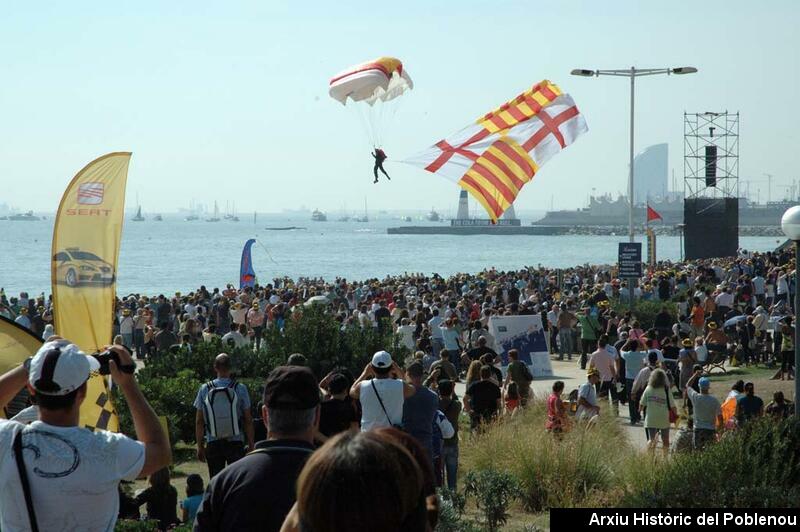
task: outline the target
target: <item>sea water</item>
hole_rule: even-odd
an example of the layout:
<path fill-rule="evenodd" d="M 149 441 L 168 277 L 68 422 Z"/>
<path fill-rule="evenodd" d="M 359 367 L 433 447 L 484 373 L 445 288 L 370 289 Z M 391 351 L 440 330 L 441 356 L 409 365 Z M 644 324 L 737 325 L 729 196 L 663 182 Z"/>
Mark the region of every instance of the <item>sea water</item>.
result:
<path fill-rule="evenodd" d="M 256 238 L 252 251 L 254 267 L 260 282 L 265 283 L 278 276 L 334 278 L 338 276 L 358 280 L 408 272 L 438 273 L 444 276 L 459 272 L 477 272 L 486 268 L 517 269 L 527 266 L 568 267 L 580 264 L 613 264 L 617 261 L 618 242 L 626 241 L 628 236 L 596 236 L 390 235 L 385 232 L 388 227 L 407 225 L 437 225 L 426 221 L 405 222 L 385 216 L 366 223 L 330 221 L 313 223 L 307 215 L 258 215 L 255 225 L 252 216 L 242 215 L 239 222 L 224 220 L 214 223 L 201 220 L 188 222 L 176 215 L 164 215 L 164 221 L 124 222 L 118 270 L 117 294 L 142 293 L 149 294 L 187 292 L 203 284 L 210 288 L 231 283 L 237 285 L 242 247 L 247 239 Z M 31 295 L 50 292 L 50 262 L 53 216 L 37 222 L 0 221 L 0 285 L 10 297 L 26 290 Z M 658 258 L 676 260 L 680 257 L 680 237 L 658 236 Z M 773 249 L 783 240 L 776 237 L 740 237 L 740 247 L 762 252 Z M 273 232 L 264 228 L 296 226 L 306 229 Z"/>

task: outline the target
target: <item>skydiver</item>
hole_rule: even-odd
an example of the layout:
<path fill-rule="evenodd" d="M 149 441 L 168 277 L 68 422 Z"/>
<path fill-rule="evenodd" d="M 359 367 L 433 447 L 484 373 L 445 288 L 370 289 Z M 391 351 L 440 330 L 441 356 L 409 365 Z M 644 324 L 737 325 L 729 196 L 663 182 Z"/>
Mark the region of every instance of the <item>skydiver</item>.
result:
<path fill-rule="evenodd" d="M 373 170 L 374 176 L 374 183 L 378 183 L 378 169 L 390 180 L 391 179 L 384 169 L 382 165 L 387 158 L 387 156 L 381 148 L 375 148 L 375 151 L 371 155 L 375 158 L 375 162 Z"/>

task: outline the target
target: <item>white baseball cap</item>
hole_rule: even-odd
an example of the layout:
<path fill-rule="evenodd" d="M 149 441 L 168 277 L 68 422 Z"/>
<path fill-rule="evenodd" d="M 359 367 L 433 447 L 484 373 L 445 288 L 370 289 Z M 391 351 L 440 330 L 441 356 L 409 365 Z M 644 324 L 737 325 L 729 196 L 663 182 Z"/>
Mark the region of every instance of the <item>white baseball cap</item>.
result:
<path fill-rule="evenodd" d="M 39 393 L 45 395 L 61 396 L 66 395 L 76 390 L 86 382 L 90 376 L 91 372 L 99 370 L 100 364 L 94 357 L 88 356 L 80 350 L 78 346 L 65 340 L 56 340 L 44 344 L 32 358 L 29 369 L 29 384 Z"/>
<path fill-rule="evenodd" d="M 376 352 L 373 356 L 371 363 L 373 367 L 380 368 L 387 368 L 391 367 L 392 363 L 392 359 L 391 354 L 384 350 Z"/>

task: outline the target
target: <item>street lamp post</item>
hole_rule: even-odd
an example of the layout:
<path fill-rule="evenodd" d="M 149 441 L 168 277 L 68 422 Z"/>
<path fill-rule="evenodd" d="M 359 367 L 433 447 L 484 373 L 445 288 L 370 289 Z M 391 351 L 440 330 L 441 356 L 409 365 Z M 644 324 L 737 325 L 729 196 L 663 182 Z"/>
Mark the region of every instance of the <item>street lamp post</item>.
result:
<path fill-rule="evenodd" d="M 650 69 L 638 69 L 633 66 L 629 69 L 600 70 L 578 69 L 573 69 L 570 74 L 585 77 L 613 76 L 630 78 L 630 139 L 629 162 L 628 191 L 629 211 L 628 216 L 629 242 L 634 242 L 634 169 L 633 165 L 634 157 L 634 111 L 635 77 L 665 74 L 667 75 L 674 74 L 679 75 L 696 73 L 698 69 L 689 66 L 685 67 Z M 631 311 L 633 308 L 634 297 L 633 290 L 634 280 L 629 278 L 629 292 Z"/>
<path fill-rule="evenodd" d="M 795 415 L 800 415 L 800 404 L 797 403 L 800 398 L 800 381 L 797 377 L 797 370 L 800 365 L 800 327 L 797 320 L 798 312 L 800 309 L 800 286 L 798 286 L 798 267 L 800 264 L 800 206 L 795 206 L 788 209 L 783 215 L 781 221 L 781 226 L 783 231 L 788 238 L 794 242 L 795 246 L 795 284 L 794 307 L 794 318 L 793 323 L 795 332 L 794 343 L 794 362 L 795 373 L 794 377 L 795 389 L 794 401 L 795 405 Z"/>

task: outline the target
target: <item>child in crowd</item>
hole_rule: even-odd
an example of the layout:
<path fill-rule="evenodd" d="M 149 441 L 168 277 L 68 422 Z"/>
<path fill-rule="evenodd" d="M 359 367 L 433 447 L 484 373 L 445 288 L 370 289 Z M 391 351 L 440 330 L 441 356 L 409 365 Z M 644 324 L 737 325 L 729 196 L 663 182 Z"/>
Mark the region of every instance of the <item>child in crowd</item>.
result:
<path fill-rule="evenodd" d="M 203 481 L 199 474 L 190 474 L 186 480 L 186 493 L 187 497 L 180 504 L 182 512 L 182 522 L 188 524 L 193 523 L 198 509 L 202 501 L 204 490 Z"/>

